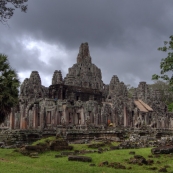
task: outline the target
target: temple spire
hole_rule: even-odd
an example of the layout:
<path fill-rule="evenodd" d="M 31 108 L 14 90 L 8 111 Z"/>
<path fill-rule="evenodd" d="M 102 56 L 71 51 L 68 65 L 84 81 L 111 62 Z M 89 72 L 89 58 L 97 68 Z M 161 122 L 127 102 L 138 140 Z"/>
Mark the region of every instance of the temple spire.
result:
<path fill-rule="evenodd" d="M 91 58 L 89 50 L 89 46 L 88 43 L 82 43 L 79 49 L 78 57 L 77 58 L 77 63 L 79 63 L 86 62 L 91 63 Z"/>

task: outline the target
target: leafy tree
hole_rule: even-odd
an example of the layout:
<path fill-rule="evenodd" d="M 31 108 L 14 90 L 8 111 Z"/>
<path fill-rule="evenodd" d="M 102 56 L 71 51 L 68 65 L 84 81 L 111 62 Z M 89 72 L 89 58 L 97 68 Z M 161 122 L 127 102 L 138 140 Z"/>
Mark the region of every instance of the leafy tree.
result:
<path fill-rule="evenodd" d="M 173 103 L 172 103 L 168 105 L 168 110 L 169 112 L 173 112 Z"/>
<path fill-rule="evenodd" d="M 160 64 L 161 72 L 160 71 L 161 75 L 154 74 L 152 77 L 153 81 L 154 80 L 162 79 L 168 81 L 168 82 L 172 87 L 173 85 L 173 76 L 169 77 L 166 73 L 168 72 L 172 72 L 173 70 L 173 35 L 172 35 L 168 38 L 170 38 L 170 41 L 166 41 L 165 40 L 164 45 L 163 47 L 159 47 L 158 49 L 159 51 L 168 52 L 168 56 L 167 57 L 162 59 Z"/>
<path fill-rule="evenodd" d="M 0 21 L 3 22 L 7 22 L 7 20 L 11 18 L 13 16 L 15 8 L 20 8 L 22 12 L 26 12 L 27 8 L 27 5 L 24 4 L 29 0 L 0 0 Z"/>
<path fill-rule="evenodd" d="M 127 85 L 126 85 L 128 93 L 128 97 L 131 98 L 133 97 L 133 95 L 135 88 L 129 84 Z"/>
<path fill-rule="evenodd" d="M 10 113 L 12 107 L 14 107 L 18 102 L 18 88 L 20 83 L 16 71 L 11 68 L 6 55 L 0 54 L 0 123 L 2 123 L 7 115 Z"/>
<path fill-rule="evenodd" d="M 150 84 L 149 87 L 150 88 L 154 90 L 159 90 L 161 95 L 160 94 L 161 98 L 161 99 L 164 103 L 168 105 L 173 102 L 173 91 L 172 93 L 171 88 L 168 82 L 168 81 L 155 80 L 154 83 L 155 84 Z"/>

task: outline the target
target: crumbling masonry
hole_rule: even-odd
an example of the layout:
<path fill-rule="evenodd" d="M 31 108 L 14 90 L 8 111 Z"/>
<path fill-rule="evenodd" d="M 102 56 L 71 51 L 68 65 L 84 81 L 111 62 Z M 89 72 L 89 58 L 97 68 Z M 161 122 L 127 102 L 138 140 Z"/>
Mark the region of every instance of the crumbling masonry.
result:
<path fill-rule="evenodd" d="M 82 43 L 80 47 L 78 56 L 77 57 L 77 63 L 68 69 L 68 73 L 64 79 L 62 76 L 61 71 L 56 70 L 53 75 L 52 80 L 52 85 L 47 88 L 42 85 L 38 71 L 32 71 L 30 78 L 26 78 L 22 84 L 20 89 L 19 104 L 18 108 L 13 108 L 9 116 L 3 125 L 8 127 L 11 129 L 37 129 L 41 130 L 48 129 L 55 129 L 59 126 L 70 126 L 74 127 L 79 126 L 85 126 L 90 125 L 104 127 L 108 126 L 119 127 L 125 127 L 140 128 L 143 126 L 149 126 L 152 128 L 173 128 L 173 119 L 172 114 L 167 112 L 167 108 L 165 104 L 161 102 L 159 92 L 150 90 L 145 82 L 140 82 L 134 93 L 132 98 L 129 98 L 127 88 L 124 83 L 119 81 L 118 77 L 114 75 L 111 80 L 109 85 L 105 85 L 102 80 L 101 70 L 93 63 L 90 55 L 88 43 Z"/>

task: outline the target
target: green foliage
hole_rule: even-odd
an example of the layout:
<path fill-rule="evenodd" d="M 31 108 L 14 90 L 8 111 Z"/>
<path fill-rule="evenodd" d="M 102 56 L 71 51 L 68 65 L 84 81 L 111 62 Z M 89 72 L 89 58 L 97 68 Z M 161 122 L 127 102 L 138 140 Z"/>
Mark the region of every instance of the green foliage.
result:
<path fill-rule="evenodd" d="M 31 144 L 34 146 L 40 144 L 44 144 L 48 143 L 52 141 L 55 141 L 56 139 L 56 137 L 54 136 L 51 137 L 43 138 Z"/>
<path fill-rule="evenodd" d="M 129 84 L 127 85 L 126 85 L 128 93 L 128 97 L 131 98 L 133 97 L 133 95 L 135 88 L 133 87 Z"/>
<path fill-rule="evenodd" d="M 90 172 L 93 173 L 108 173 L 106 172 L 113 173 L 117 172 L 120 173 L 153 173 L 154 171 L 148 168 L 155 167 L 159 168 L 154 172 L 158 172 L 158 169 L 165 166 L 170 166 L 167 168 L 168 172 L 173 172 L 173 156 L 168 154 L 166 155 L 162 155 L 158 158 L 149 158 L 155 161 L 153 165 L 143 165 L 141 166 L 133 164 L 128 164 L 127 160 L 134 156 L 129 154 L 130 151 L 135 151 L 136 155 L 141 155 L 148 160 L 148 155 L 151 155 L 151 148 L 143 148 L 141 149 L 127 149 L 108 151 L 101 154 L 95 153 L 85 154 L 92 158 L 92 163 L 97 166 L 88 166 L 91 164 L 86 162 L 68 161 L 67 157 L 55 158 L 55 155 L 59 152 L 51 151 L 47 152 L 39 155 L 39 158 L 32 158 L 25 156 L 13 151 L 12 149 L 0 149 L 1 156 L 0 159 L 0 164 L 1 172 L 6 173 L 24 173 L 22 172 L 29 173 L 57 173 L 86 173 Z M 98 164 L 104 161 L 108 161 L 109 163 L 114 162 L 119 162 L 127 168 L 131 167 L 133 169 L 116 169 L 104 166 L 99 168 Z"/>
<path fill-rule="evenodd" d="M 18 88 L 20 83 L 16 72 L 10 66 L 6 55 L 4 55 L 0 54 L 0 123 L 2 123 L 4 119 L 10 112 L 12 107 L 14 107 L 18 102 Z"/>
<path fill-rule="evenodd" d="M 3 22 L 7 22 L 7 20 L 11 18 L 13 16 L 15 8 L 17 8 L 21 9 L 22 12 L 26 12 L 27 8 L 27 5 L 24 4 L 29 0 L 0 0 L 0 21 Z"/>
<path fill-rule="evenodd" d="M 168 81 L 155 80 L 154 83 L 155 84 L 150 84 L 149 87 L 150 89 L 157 90 L 160 92 L 161 101 L 162 101 L 167 105 L 168 105 L 173 102 L 173 93 L 171 87 L 168 82 Z"/>
<path fill-rule="evenodd" d="M 170 36 L 170 41 L 166 41 L 165 40 L 164 45 L 163 47 L 159 47 L 158 49 L 159 51 L 168 52 L 168 56 L 167 57 L 162 59 L 160 65 L 161 73 L 160 71 L 161 75 L 154 74 L 152 77 L 153 81 L 154 80 L 162 79 L 168 81 L 171 86 L 173 86 L 173 76 L 171 77 L 170 77 L 165 73 L 173 71 L 173 51 L 172 53 L 173 49 L 173 35 Z"/>
<path fill-rule="evenodd" d="M 168 106 L 168 110 L 169 112 L 173 112 L 173 103 L 170 103 Z"/>

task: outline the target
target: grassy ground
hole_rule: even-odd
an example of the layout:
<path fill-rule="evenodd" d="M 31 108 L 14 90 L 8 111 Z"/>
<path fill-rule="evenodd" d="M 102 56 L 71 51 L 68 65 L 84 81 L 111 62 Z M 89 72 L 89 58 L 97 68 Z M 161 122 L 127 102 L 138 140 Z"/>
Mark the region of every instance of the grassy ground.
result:
<path fill-rule="evenodd" d="M 24 156 L 18 153 L 11 149 L 0 149 L 0 173 L 117 173 L 149 173 L 158 172 L 158 170 L 155 171 L 147 169 L 155 166 L 159 168 L 164 166 L 168 166 L 171 168 L 167 168 L 168 172 L 173 172 L 173 155 L 163 155 L 159 158 L 152 158 L 154 161 L 154 165 L 150 166 L 142 165 L 144 166 L 135 165 L 131 165 L 127 163 L 126 159 L 128 159 L 133 156 L 128 154 L 131 151 L 135 151 L 137 155 L 141 155 L 148 159 L 148 157 L 151 153 L 149 148 L 145 148 L 143 149 L 130 149 L 118 150 L 103 152 L 102 154 L 94 153 L 85 155 L 92 157 L 92 163 L 97 165 L 93 167 L 88 165 L 91 163 L 78 162 L 74 161 L 68 161 L 68 157 L 56 158 L 55 159 L 55 155 L 60 153 L 53 151 L 47 152 L 39 155 L 39 158 L 31 158 L 27 156 Z M 127 167 L 133 167 L 130 170 L 126 169 L 125 170 L 121 169 L 116 169 L 105 167 L 98 167 L 99 163 L 104 161 L 113 162 L 119 162 L 123 165 Z M 87 149 L 86 145 L 82 144 L 75 144 L 73 149 Z M 158 161 L 162 162 L 160 164 L 156 163 Z"/>

